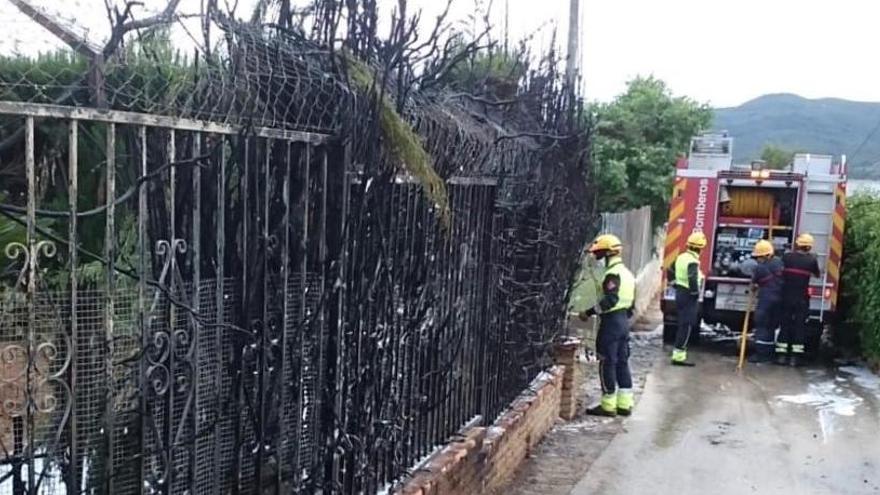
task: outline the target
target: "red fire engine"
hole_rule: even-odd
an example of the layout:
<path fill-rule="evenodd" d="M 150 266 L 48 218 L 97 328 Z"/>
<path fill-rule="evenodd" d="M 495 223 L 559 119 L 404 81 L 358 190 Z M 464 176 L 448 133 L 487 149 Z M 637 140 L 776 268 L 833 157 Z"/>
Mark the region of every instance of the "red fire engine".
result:
<path fill-rule="evenodd" d="M 740 329 L 750 298 L 751 250 L 759 239 L 771 240 L 780 256 L 800 233 L 811 233 L 815 239 L 814 252 L 818 258 L 822 274 L 811 281 L 810 347 L 816 346 L 822 328 L 828 324 L 836 308 L 839 284 L 845 214 L 846 169 L 844 156 L 837 162 L 828 155 L 797 154 L 786 170 L 768 170 L 761 161 L 742 166 L 734 165 L 732 158 L 733 139 L 724 133 L 703 134 L 692 139 L 688 157 L 678 160 L 674 181 L 664 254 L 664 272 L 685 248 L 686 237 L 695 230 L 705 232 L 709 243 L 701 254 L 701 266 L 707 279 L 702 292 L 701 318 L 707 324 L 722 324 L 733 330 Z M 663 299 L 664 339 L 668 341 L 674 336 L 676 321 L 674 298 L 671 286 L 667 285 Z"/>

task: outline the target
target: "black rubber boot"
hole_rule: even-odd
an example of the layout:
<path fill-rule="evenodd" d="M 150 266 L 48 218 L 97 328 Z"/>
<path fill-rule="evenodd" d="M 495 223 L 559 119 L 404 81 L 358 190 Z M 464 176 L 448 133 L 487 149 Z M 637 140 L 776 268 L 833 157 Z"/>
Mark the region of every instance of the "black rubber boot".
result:
<path fill-rule="evenodd" d="M 781 366 L 786 366 L 790 364 L 791 362 L 788 354 L 777 354 L 774 363 Z"/>
<path fill-rule="evenodd" d="M 768 363 L 772 361 L 772 357 L 768 355 L 761 353 L 754 353 L 749 356 L 748 362 L 755 364 Z"/>
<path fill-rule="evenodd" d="M 794 354 L 791 358 L 789 364 L 793 367 L 801 367 L 805 365 L 805 361 L 804 356 L 796 354 Z"/>
<path fill-rule="evenodd" d="M 673 361 L 670 363 L 674 366 L 689 367 L 693 367 L 697 366 L 693 362 L 685 360 L 686 361 Z"/>
<path fill-rule="evenodd" d="M 616 417 L 618 412 L 614 411 L 608 411 L 602 408 L 601 405 L 597 405 L 597 406 L 590 408 L 586 411 L 588 415 L 607 417 Z"/>
<path fill-rule="evenodd" d="M 619 408 L 617 410 L 617 415 L 620 416 L 626 417 L 631 416 L 633 410 L 629 409 L 625 409 Z"/>

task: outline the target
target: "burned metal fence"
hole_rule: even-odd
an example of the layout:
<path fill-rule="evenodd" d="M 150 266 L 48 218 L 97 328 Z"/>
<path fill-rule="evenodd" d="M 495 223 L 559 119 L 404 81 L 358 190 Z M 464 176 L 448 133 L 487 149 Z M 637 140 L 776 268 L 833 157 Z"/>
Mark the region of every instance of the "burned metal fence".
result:
<path fill-rule="evenodd" d="M 334 487 L 346 493 L 373 493 L 399 477 L 405 468 L 413 466 L 466 424 L 483 422 L 488 408 L 503 399 L 489 393 L 486 358 L 491 355 L 491 303 L 495 275 L 493 267 L 496 181 L 492 179 L 465 178 L 449 180 L 449 193 L 453 219 L 448 231 L 440 226 L 435 208 L 426 201 L 420 185 L 408 177 L 399 177 L 386 184 L 384 194 L 364 195 L 366 189 L 360 186 L 352 196 L 352 206 L 371 212 L 354 223 L 352 251 L 347 261 L 345 321 L 337 358 L 339 375 L 340 453 Z"/>
<path fill-rule="evenodd" d="M 10 157 L 25 161 L 25 187 L 0 208 L 5 218 L 23 225 L 25 237 L 8 245 L 0 326 L 3 406 L 0 415 L 0 489 L 18 493 L 154 493 L 373 492 L 394 481 L 464 425 L 491 421 L 542 362 L 534 356 L 511 356 L 530 347 L 510 340 L 519 327 L 497 316 L 498 287 L 515 281 L 499 271 L 511 233 L 498 206 L 498 179 L 465 176 L 447 181 L 453 222 L 444 227 L 416 181 L 405 174 L 366 179 L 346 163 L 346 150 L 324 135 L 232 126 L 124 112 L 0 102 L 4 124 L 18 123 L 26 129 L 22 149 Z M 503 376 L 525 361 L 534 367 Z"/>

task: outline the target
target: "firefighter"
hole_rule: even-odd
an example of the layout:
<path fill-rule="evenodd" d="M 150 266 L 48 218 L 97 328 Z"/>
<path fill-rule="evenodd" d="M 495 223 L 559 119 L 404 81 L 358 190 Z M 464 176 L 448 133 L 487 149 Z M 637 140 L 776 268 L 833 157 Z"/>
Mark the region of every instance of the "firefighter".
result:
<path fill-rule="evenodd" d="M 602 296 L 597 305 L 581 314 L 581 319 L 585 320 L 595 314 L 600 316 L 600 323 L 596 340 L 596 347 L 600 368 L 599 372 L 603 396 L 599 404 L 587 410 L 588 414 L 612 417 L 617 415 L 630 416 L 634 404 L 632 388 L 632 379 L 628 361 L 630 353 L 630 336 L 629 319 L 635 300 L 635 276 L 625 267 L 621 257 L 622 243 L 615 235 L 604 234 L 597 237 L 588 249 L 596 259 L 605 261 L 605 271 L 601 286 Z"/>
<path fill-rule="evenodd" d="M 700 268 L 700 252 L 707 244 L 707 237 L 701 232 L 694 232 L 686 239 L 687 250 L 678 256 L 667 272 L 667 279 L 675 288 L 675 301 L 678 326 L 671 358 L 672 365 L 693 367 L 694 363 L 687 360 L 687 347 L 690 336 L 699 323 L 699 296 L 704 276 Z"/>
<path fill-rule="evenodd" d="M 820 273 L 817 258 L 811 251 L 814 244 L 814 238 L 808 232 L 798 236 L 795 241 L 795 250 L 785 254 L 782 259 L 784 267 L 782 296 L 783 318 L 780 332 L 776 345 L 776 352 L 777 364 L 799 366 L 803 364 L 805 337 L 805 326 L 809 313 L 809 284 L 812 277 L 819 277 Z"/>
<path fill-rule="evenodd" d="M 755 352 L 749 357 L 749 361 L 755 363 L 772 362 L 775 339 L 775 331 L 778 326 L 782 291 L 782 284 L 783 266 L 782 262 L 775 254 L 773 245 L 768 240 L 759 240 L 754 247 L 752 255 L 757 262 L 752 279 L 753 284 L 757 286 L 758 292 L 755 313 Z"/>

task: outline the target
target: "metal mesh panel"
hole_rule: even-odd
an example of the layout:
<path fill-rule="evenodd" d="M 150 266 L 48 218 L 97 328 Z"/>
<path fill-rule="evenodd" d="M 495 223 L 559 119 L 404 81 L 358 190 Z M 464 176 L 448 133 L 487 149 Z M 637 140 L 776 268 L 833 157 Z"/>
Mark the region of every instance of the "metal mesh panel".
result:
<path fill-rule="evenodd" d="M 318 449 L 320 393 L 319 373 L 322 332 L 321 322 L 316 318 L 319 302 L 322 296 L 322 288 L 319 275 L 309 272 L 304 285 L 300 274 L 292 274 L 288 283 L 287 322 L 285 341 L 290 344 L 286 354 L 290 358 L 284 364 L 284 375 L 283 386 L 288 390 L 281 408 L 287 434 L 281 440 L 282 461 L 289 471 L 295 486 L 303 481 L 303 473 L 308 473 L 320 460 Z"/>
<path fill-rule="evenodd" d="M 197 491 L 213 492 L 228 473 L 221 462 L 225 457 L 215 455 L 232 436 L 228 428 L 223 428 L 232 394 L 228 365 L 231 345 L 224 324 L 230 324 L 234 314 L 235 303 L 232 279 L 225 279 L 222 313 L 218 311 L 216 303 L 219 285 L 215 279 L 201 281 L 199 288 L 199 309 L 202 316 L 195 322 L 186 313 L 173 315 L 173 320 L 160 317 L 169 315 L 170 304 L 167 295 L 158 294 L 148 320 L 152 320 L 148 342 L 163 342 L 166 337 L 177 332 L 178 344 L 189 343 L 169 353 L 178 360 L 173 365 L 177 379 L 175 383 L 158 383 L 154 386 L 170 385 L 177 388 L 163 393 L 147 392 L 147 410 L 151 412 L 145 437 L 145 450 L 152 453 L 145 468 L 148 472 L 165 473 L 167 469 L 173 469 L 171 488 L 173 492 L 183 492 L 198 487 Z M 165 351 L 164 344 L 150 347 L 147 352 Z M 162 381 L 164 377 L 148 372 L 147 376 Z M 192 297 L 192 286 L 188 284 L 186 296 Z M 168 465 L 161 456 L 171 453 Z M 176 323 L 172 328 L 166 324 L 170 321 Z"/>

